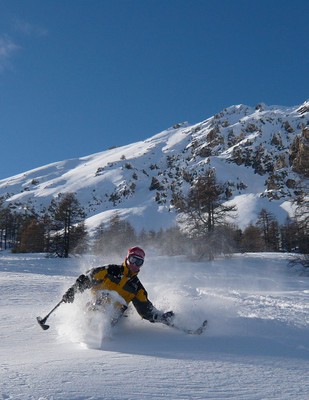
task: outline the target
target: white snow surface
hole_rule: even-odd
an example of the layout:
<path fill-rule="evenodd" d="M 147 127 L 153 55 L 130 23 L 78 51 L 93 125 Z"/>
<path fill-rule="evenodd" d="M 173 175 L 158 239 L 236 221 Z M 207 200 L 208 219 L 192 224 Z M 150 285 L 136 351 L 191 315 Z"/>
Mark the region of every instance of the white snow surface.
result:
<path fill-rule="evenodd" d="M 235 399 L 239 400 L 286 399 L 308 400 L 309 396 L 309 278 L 288 267 L 288 254 L 244 254 L 206 263 L 192 263 L 181 257 L 170 258 L 153 255 L 148 256 L 139 277 L 147 289 L 150 300 L 162 311 L 174 310 L 178 325 L 195 328 L 207 317 L 208 323 L 206 331 L 200 336 L 192 336 L 160 324 L 153 324 L 141 319 L 132 307 L 127 316 L 112 331 L 101 316 L 91 317 L 82 310 L 89 294 L 78 295 L 74 304 L 63 304 L 48 318 L 49 330 L 43 332 L 36 320 L 36 316 L 44 317 L 57 303 L 66 289 L 72 284 L 80 273 L 104 262 L 93 257 L 63 259 L 47 258 L 43 255 L 17 255 L 2 251 L 0 255 L 0 400 L 47 400 L 152 399 Z"/>

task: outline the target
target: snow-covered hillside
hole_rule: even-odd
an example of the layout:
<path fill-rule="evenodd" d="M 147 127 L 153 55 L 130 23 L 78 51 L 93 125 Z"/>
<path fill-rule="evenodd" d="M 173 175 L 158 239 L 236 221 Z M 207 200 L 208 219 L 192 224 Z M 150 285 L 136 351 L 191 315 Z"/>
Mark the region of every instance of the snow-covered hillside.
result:
<path fill-rule="evenodd" d="M 236 255 L 232 258 L 208 263 L 188 263 L 182 258 L 148 257 L 139 275 L 147 289 L 150 298 L 158 308 L 175 311 L 179 322 L 184 326 L 197 326 L 202 319 L 208 318 L 208 329 L 200 336 L 191 336 L 159 324 L 152 324 L 139 318 L 134 309 L 130 309 L 129 315 L 110 333 L 103 322 L 100 329 L 92 332 L 83 322 L 86 317 L 82 310 L 85 292 L 76 303 L 62 305 L 49 319 L 50 329 L 44 332 L 37 323 L 36 316 L 47 314 L 59 300 L 64 292 L 73 282 L 79 273 L 101 262 L 92 258 L 48 259 L 41 255 L 17 255 L 2 251 L 0 258 L 0 398 L 4 400 L 89 400 L 170 399 L 195 400 L 200 399 L 275 400 L 307 400 L 309 396 L 309 325 L 308 278 L 287 267 L 288 256 L 283 254 L 266 254 Z"/>
<path fill-rule="evenodd" d="M 175 213 L 170 203 L 172 191 L 187 191 L 190 181 L 210 168 L 215 168 L 218 181 L 225 182 L 230 201 L 238 206 L 238 225 L 243 228 L 255 220 L 262 207 L 273 213 L 282 224 L 288 215 L 293 213 L 290 202 L 295 195 L 296 187 L 300 180 L 304 183 L 309 175 L 308 143 L 309 139 L 309 101 L 300 106 L 290 107 L 268 106 L 261 104 L 253 108 L 242 105 L 229 107 L 218 114 L 202 122 L 192 125 L 185 123 L 178 124 L 146 140 L 79 158 L 50 164 L 0 181 L 0 196 L 6 196 L 8 202 L 13 203 L 23 212 L 28 207 L 34 207 L 39 211 L 49 204 L 52 198 L 60 193 L 74 192 L 87 213 L 87 225 L 90 231 L 101 223 L 108 221 L 116 210 L 121 217 L 133 221 L 137 229 L 145 228 L 156 230 L 174 225 Z M 149 220 L 155 225 L 149 227 Z"/>

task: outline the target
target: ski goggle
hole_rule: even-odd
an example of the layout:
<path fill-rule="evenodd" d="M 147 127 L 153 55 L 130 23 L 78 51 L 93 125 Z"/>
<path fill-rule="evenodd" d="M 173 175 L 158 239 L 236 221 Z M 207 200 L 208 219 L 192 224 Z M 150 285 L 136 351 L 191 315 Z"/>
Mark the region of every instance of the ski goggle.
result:
<path fill-rule="evenodd" d="M 131 254 L 128 258 L 130 264 L 133 264 L 139 267 L 143 265 L 144 261 L 143 259 L 132 255 Z"/>

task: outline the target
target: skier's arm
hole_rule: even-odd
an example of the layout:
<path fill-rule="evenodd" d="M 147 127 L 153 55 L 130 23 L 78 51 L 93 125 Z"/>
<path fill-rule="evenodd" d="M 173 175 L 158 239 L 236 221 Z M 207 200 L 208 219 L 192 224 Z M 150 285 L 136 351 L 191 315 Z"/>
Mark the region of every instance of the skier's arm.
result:
<path fill-rule="evenodd" d="M 69 288 L 63 296 L 62 298 L 63 302 L 70 303 L 74 302 L 75 293 L 80 292 L 82 292 L 92 286 L 91 280 L 89 276 L 90 275 L 86 275 L 82 274 L 76 280 L 75 284 Z"/>
<path fill-rule="evenodd" d="M 169 325 L 172 320 L 174 315 L 173 311 L 171 311 L 164 313 L 156 309 L 152 303 L 148 299 L 147 293 L 142 286 L 138 292 L 136 297 L 132 301 L 132 302 L 136 309 L 139 314 L 142 318 L 154 323 L 155 322 L 160 322 Z"/>

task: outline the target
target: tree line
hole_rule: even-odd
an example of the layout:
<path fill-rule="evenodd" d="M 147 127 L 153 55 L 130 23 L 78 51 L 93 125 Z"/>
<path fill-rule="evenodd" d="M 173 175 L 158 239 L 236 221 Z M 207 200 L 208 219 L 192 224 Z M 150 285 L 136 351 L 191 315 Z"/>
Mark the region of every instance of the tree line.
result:
<path fill-rule="evenodd" d="M 44 252 L 58 255 L 60 257 L 68 257 L 71 252 L 83 252 L 87 251 L 87 232 L 84 225 L 85 213 L 76 197 L 73 193 L 60 194 L 56 198 L 52 200 L 48 207 L 40 213 L 36 212 L 33 208 L 28 205 L 22 204 L 6 204 L 5 198 L 0 198 L 0 248 L 5 249 L 10 249 L 16 253 Z"/>
<path fill-rule="evenodd" d="M 225 203 L 230 198 L 227 184 L 218 181 L 214 170 L 210 169 L 201 176 L 191 181 L 187 194 L 174 190 L 171 203 L 177 213 L 176 226 L 166 230 L 162 229 L 158 232 L 143 230 L 137 233 L 132 225 L 127 221 L 122 220 L 116 211 L 109 222 L 98 227 L 94 235 L 90 241 L 84 222 L 85 213 L 74 193 L 59 194 L 41 214 L 36 212 L 28 206 L 7 204 L 4 198 L 0 198 L 0 249 L 11 248 L 13 252 L 42 252 L 54 254 L 60 257 L 67 257 L 73 253 L 118 254 L 137 242 L 144 247 L 154 246 L 164 255 L 185 255 L 194 260 L 213 259 L 218 255 L 228 255 L 234 252 L 261 252 L 266 251 L 275 252 L 282 251 L 309 254 L 309 230 L 308 201 L 304 190 L 300 190 L 295 201 L 296 212 L 294 218 L 288 218 L 285 223 L 280 225 L 274 215 L 266 209 L 260 210 L 257 220 L 242 230 L 232 222 L 237 210 L 235 205 Z"/>

